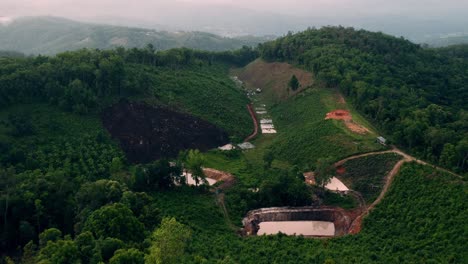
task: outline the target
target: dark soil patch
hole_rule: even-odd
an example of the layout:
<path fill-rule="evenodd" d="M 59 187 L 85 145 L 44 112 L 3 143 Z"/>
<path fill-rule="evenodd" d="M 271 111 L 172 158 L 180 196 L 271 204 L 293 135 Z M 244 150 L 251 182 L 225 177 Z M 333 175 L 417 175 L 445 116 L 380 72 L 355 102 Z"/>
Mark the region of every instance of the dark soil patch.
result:
<path fill-rule="evenodd" d="M 228 135 L 225 131 L 206 121 L 190 115 L 173 111 L 166 108 L 152 106 L 139 102 L 130 102 L 122 100 L 118 103 L 104 110 L 101 116 L 104 127 L 109 131 L 113 138 L 118 140 L 129 161 L 135 163 L 144 163 L 163 158 L 171 158 L 176 157 L 181 150 L 192 149 L 198 149 L 202 152 L 228 143 L 229 139 Z"/>

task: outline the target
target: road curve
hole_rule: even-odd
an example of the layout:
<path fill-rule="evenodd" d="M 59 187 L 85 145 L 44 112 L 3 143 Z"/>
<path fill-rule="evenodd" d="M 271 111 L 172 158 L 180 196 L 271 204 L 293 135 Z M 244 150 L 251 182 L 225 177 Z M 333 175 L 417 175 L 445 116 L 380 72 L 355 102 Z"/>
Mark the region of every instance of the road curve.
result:
<path fill-rule="evenodd" d="M 254 130 L 252 134 L 247 137 L 244 141 L 244 142 L 248 142 L 249 141 L 255 137 L 257 136 L 258 132 L 258 121 L 252 106 L 253 105 L 249 104 L 247 106 L 248 110 L 253 122 L 254 126 Z"/>

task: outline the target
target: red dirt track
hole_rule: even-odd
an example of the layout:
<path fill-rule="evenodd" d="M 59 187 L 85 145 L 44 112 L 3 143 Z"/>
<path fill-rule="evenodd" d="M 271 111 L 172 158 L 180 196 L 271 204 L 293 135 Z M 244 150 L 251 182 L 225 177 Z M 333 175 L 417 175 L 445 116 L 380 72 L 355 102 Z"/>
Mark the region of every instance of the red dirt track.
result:
<path fill-rule="evenodd" d="M 252 134 L 247 137 L 244 141 L 245 142 L 247 142 L 251 140 L 257 136 L 258 132 L 258 122 L 257 118 L 253 109 L 253 107 L 250 103 L 249 105 L 248 103 L 247 108 L 251 116 L 254 126 L 254 130 Z"/>

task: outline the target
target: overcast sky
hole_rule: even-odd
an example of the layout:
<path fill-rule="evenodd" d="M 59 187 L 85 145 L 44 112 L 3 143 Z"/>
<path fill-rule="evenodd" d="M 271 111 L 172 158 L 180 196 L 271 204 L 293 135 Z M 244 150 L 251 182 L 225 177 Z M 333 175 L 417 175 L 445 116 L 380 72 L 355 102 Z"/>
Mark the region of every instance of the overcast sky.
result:
<path fill-rule="evenodd" d="M 156 15 L 160 12 L 176 12 L 182 4 L 201 7 L 206 6 L 231 6 L 265 12 L 288 14 L 307 15 L 315 14 L 328 16 L 340 14 L 356 15 L 363 14 L 409 14 L 441 17 L 448 14 L 457 14 L 468 13 L 468 0 L 463 0 L 0 0 L 0 16 L 44 15 L 69 16 L 67 17 L 101 16 L 106 15 L 131 17 L 140 16 L 147 17 L 151 15 Z"/>

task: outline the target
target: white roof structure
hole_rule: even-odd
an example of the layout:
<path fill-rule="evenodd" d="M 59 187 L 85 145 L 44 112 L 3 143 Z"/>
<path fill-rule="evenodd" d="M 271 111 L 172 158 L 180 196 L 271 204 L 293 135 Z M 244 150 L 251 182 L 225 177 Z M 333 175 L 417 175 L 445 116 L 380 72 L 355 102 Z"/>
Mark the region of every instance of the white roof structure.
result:
<path fill-rule="evenodd" d="M 338 178 L 334 177 L 330 179 L 330 182 L 324 187 L 327 189 L 331 191 L 344 192 L 349 190 Z"/>
<path fill-rule="evenodd" d="M 233 145 L 229 143 L 230 144 L 227 144 L 223 146 L 218 147 L 219 150 L 223 150 L 225 151 L 234 149 L 234 145 Z"/>
<path fill-rule="evenodd" d="M 276 134 L 277 132 L 276 130 L 272 128 L 268 128 L 264 129 L 262 127 L 262 134 Z"/>
<path fill-rule="evenodd" d="M 244 150 L 251 149 L 255 148 L 255 147 L 252 143 L 248 142 L 243 142 L 245 143 L 238 144 L 237 146 L 242 149 Z"/>
<path fill-rule="evenodd" d="M 262 124 L 272 124 L 273 123 L 272 119 L 261 119 L 260 122 Z"/>
<path fill-rule="evenodd" d="M 264 129 L 274 129 L 274 125 L 272 124 L 261 124 L 261 128 Z"/>
<path fill-rule="evenodd" d="M 267 111 L 256 111 L 257 114 L 267 114 Z"/>

